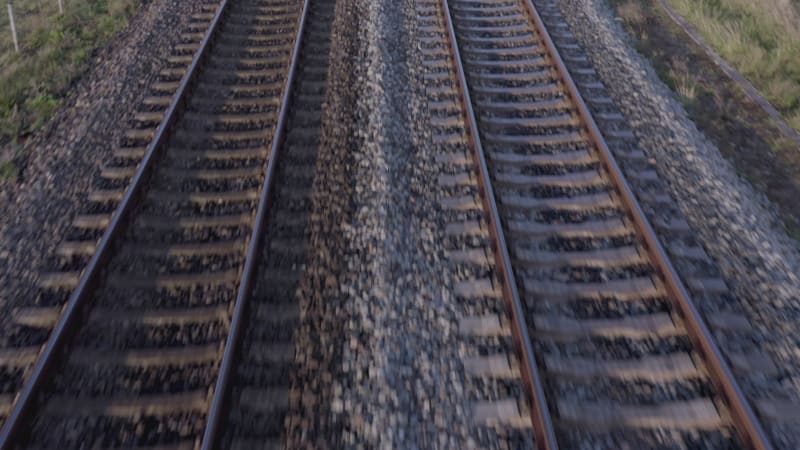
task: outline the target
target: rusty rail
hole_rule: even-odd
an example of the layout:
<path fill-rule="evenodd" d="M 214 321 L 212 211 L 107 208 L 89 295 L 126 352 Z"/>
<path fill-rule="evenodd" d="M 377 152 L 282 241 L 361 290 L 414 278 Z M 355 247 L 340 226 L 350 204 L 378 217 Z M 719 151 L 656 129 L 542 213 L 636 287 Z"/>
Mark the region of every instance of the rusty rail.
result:
<path fill-rule="evenodd" d="M 468 119 L 468 132 L 481 190 L 481 200 L 484 210 L 488 212 L 488 228 L 496 264 L 497 274 L 500 280 L 507 309 L 512 317 L 511 328 L 514 343 L 521 360 L 520 368 L 525 392 L 531 411 L 531 416 L 537 447 L 541 450 L 557 450 L 558 447 L 541 380 L 534 354 L 506 242 L 483 149 L 460 55 L 459 49 L 447 0 L 442 1 L 450 42 L 451 57 L 455 63 L 458 80 L 458 88 Z"/>
<path fill-rule="evenodd" d="M 201 450 L 212 450 L 217 441 L 221 422 L 227 407 L 227 390 L 236 360 L 236 353 L 238 349 L 238 339 L 246 319 L 247 303 L 253 283 L 253 273 L 258 262 L 263 232 L 272 195 L 275 173 L 285 135 L 285 123 L 288 112 L 288 106 L 295 78 L 307 13 L 309 0 L 304 1 L 292 55 L 288 77 L 282 93 L 279 115 L 272 141 L 266 174 L 256 215 L 256 221 L 251 234 L 244 268 L 238 291 L 229 333 L 226 342 L 224 353 L 202 442 Z"/>
<path fill-rule="evenodd" d="M 690 337 L 703 356 L 710 372 L 710 377 L 731 411 L 733 424 L 747 445 L 757 450 L 768 450 L 773 448 L 767 436 L 738 385 L 706 325 L 660 243 L 624 177 L 617 162 L 608 147 L 559 54 L 539 14 L 531 0 L 522 0 L 532 20 L 535 30 L 544 42 L 547 53 L 558 75 L 564 83 L 568 95 L 577 109 L 582 122 L 587 129 L 590 142 L 597 150 L 603 166 L 610 175 L 618 191 L 621 200 L 636 231 L 643 237 L 646 249 L 656 271 L 685 322 Z M 515 343 L 522 358 L 522 375 L 531 409 L 537 445 L 541 449 L 557 449 L 557 444 L 527 330 L 514 276 L 504 238 L 483 151 L 477 129 L 475 115 L 470 98 L 447 0 L 443 0 L 451 43 L 451 53 L 456 63 L 459 80 L 459 90 L 464 101 L 469 119 L 468 129 L 478 167 L 479 183 L 483 187 L 482 198 L 484 206 L 490 213 L 489 233 L 496 253 L 497 265 L 509 311 L 512 315 L 512 331 Z"/>
<path fill-rule="evenodd" d="M 693 342 L 700 350 L 708 366 L 712 381 L 723 396 L 730 410 L 735 427 L 747 445 L 758 450 L 767 450 L 773 448 L 763 428 L 741 390 L 721 352 L 715 342 L 708 328 L 673 266 L 623 175 L 620 168 L 598 128 L 557 50 L 539 14 L 531 0 L 523 0 L 537 31 L 545 42 L 547 51 L 559 74 L 564 81 L 568 94 L 576 105 L 584 125 L 588 128 L 590 140 L 598 150 L 603 165 L 611 176 L 618 189 L 622 201 L 627 210 L 635 228 L 644 239 L 646 244 L 646 249 L 653 263 L 655 270 L 660 276 L 686 324 L 689 335 Z"/>
<path fill-rule="evenodd" d="M 185 104 L 200 67 L 210 48 L 216 31 L 228 4 L 228 0 L 222 0 L 212 21 L 158 128 L 154 138 L 147 148 L 144 158 L 125 193 L 82 276 L 78 285 L 71 295 L 27 382 L 15 402 L 11 412 L 0 433 L 0 450 L 10 449 L 17 440 L 30 428 L 27 422 L 36 408 L 37 397 L 51 377 L 51 371 L 66 346 L 74 336 L 80 322 L 86 318 L 86 311 L 91 296 L 105 267 L 111 256 L 118 238 L 124 234 L 132 212 L 138 204 L 148 180 L 152 174 L 159 154 L 168 140 L 171 129 Z"/>

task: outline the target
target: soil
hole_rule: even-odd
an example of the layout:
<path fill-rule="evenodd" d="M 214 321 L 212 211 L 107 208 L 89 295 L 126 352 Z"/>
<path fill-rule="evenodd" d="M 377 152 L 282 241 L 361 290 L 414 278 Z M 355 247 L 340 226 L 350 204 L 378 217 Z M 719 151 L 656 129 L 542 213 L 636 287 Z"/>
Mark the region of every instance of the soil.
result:
<path fill-rule="evenodd" d="M 663 81 L 674 91 L 697 126 L 719 149 L 723 156 L 733 164 L 737 172 L 775 205 L 789 235 L 800 241 L 800 145 L 786 138 L 764 110 L 744 93 L 683 30 L 674 23 L 656 0 L 610 0 L 610 4 L 640 53 L 649 59 Z M 687 95 L 687 89 L 693 90 L 693 94 Z"/>

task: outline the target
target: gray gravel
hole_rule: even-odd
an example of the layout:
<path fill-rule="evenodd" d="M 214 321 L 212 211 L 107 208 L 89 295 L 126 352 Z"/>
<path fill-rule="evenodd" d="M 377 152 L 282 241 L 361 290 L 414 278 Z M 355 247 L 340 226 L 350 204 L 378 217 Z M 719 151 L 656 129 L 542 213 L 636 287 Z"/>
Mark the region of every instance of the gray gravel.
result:
<path fill-rule="evenodd" d="M 34 135 L 24 150 L 25 159 L 19 183 L 0 186 L 0 311 L 6 311 L 18 302 L 34 295 L 40 268 L 53 254 L 99 171 L 100 164 L 110 156 L 147 91 L 146 87 L 155 81 L 174 43 L 178 42 L 179 34 L 188 23 L 190 13 L 199 12 L 202 2 L 188 2 L 177 0 L 158 0 L 145 3 L 123 31 L 95 55 L 88 70 L 75 84 L 72 95 L 66 100 L 47 125 Z"/>
<path fill-rule="evenodd" d="M 344 236 L 352 250 L 346 260 L 347 268 L 357 274 L 341 285 L 349 295 L 347 333 L 351 338 L 343 353 L 347 373 L 355 382 L 343 389 L 340 412 L 363 424 L 349 432 L 345 443 L 360 442 L 368 447 L 395 448 L 464 448 L 470 445 L 463 384 L 455 296 L 445 287 L 452 286 L 450 274 L 442 270 L 444 253 L 437 214 L 434 157 L 423 128 L 428 122 L 420 109 L 425 97 L 418 83 L 420 64 L 413 60 L 415 12 L 413 2 L 369 1 L 355 1 L 357 9 L 367 22 L 359 34 L 365 70 L 356 86 L 361 94 L 357 106 L 360 147 L 354 151 L 355 209 L 352 226 Z"/>
<path fill-rule="evenodd" d="M 341 355 L 348 343 L 342 324 L 347 320 L 344 306 L 348 300 L 340 288 L 346 269 L 343 260 L 348 251 L 342 235 L 349 226 L 352 209 L 352 158 L 350 149 L 354 147 L 354 110 L 356 91 L 352 89 L 358 47 L 347 30 L 358 29 L 360 19 L 348 1 L 336 1 L 332 29 L 326 99 L 322 109 L 322 130 L 315 168 L 314 186 L 311 190 L 310 245 L 312 249 L 305 270 L 305 279 L 298 290 L 298 297 L 301 314 L 299 327 L 295 333 L 295 369 L 291 379 L 290 406 L 285 423 L 286 430 L 284 448 L 307 448 L 342 447 L 344 428 L 351 428 L 355 425 L 340 413 L 342 384 L 332 382 L 342 379 Z"/>
<path fill-rule="evenodd" d="M 737 175 L 733 167 L 693 124 L 675 96 L 660 80 L 648 62 L 636 52 L 604 0 L 565 0 L 556 3 L 606 86 L 608 92 L 627 118 L 643 150 L 650 158 L 703 246 L 716 264 L 734 295 L 729 300 L 733 309 L 742 310 L 756 329 L 749 337 L 757 350 L 772 356 L 782 370 L 776 379 L 739 379 L 746 391 L 752 393 L 768 390 L 800 400 L 800 353 L 796 352 L 800 339 L 796 323 L 800 313 L 800 277 L 796 274 L 800 264 L 800 253 L 797 243 L 789 238 L 782 229 L 775 209 L 765 198 Z M 776 444 L 783 448 L 797 448 L 800 436 L 787 430 L 774 429 Z"/>
<path fill-rule="evenodd" d="M 307 287 L 296 360 L 300 366 L 291 383 L 299 398 L 287 423 L 287 449 L 309 444 L 391 448 L 465 448 L 473 445 L 466 404 L 455 298 L 450 290 L 454 277 L 444 266 L 434 158 L 430 149 L 415 49 L 413 1 L 345 0 L 338 2 L 334 32 L 331 98 L 324 111 L 326 127 L 318 166 L 328 165 L 330 175 L 315 186 L 316 222 L 321 228 L 314 245 L 319 251 L 307 270 L 315 275 L 315 284 Z M 756 338 L 760 349 L 774 356 L 787 370 L 782 391 L 800 398 L 800 340 L 794 323 L 800 316 L 800 278 L 795 274 L 800 258 L 797 245 L 782 232 L 772 206 L 743 180 L 692 124 L 682 107 L 643 59 L 630 47 L 603 0 L 563 0 L 559 5 L 633 129 L 690 222 L 758 330 Z M 200 3 L 173 0 L 149 2 L 119 37 L 95 58 L 96 65 L 83 77 L 74 94 L 50 124 L 29 143 L 29 159 L 19 185 L 4 188 L 0 201 L 0 265 L 0 312 L 34 291 L 38 268 L 50 256 L 96 173 L 99 161 L 107 158 L 184 24 L 187 16 L 179 13 L 199 9 Z"/>

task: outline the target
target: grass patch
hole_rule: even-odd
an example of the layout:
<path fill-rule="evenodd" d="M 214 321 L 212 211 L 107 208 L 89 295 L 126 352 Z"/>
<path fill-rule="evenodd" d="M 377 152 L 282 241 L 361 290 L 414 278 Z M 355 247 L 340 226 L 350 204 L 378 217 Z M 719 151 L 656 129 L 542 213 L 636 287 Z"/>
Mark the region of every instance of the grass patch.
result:
<path fill-rule="evenodd" d="M 6 162 L 0 162 L 0 182 L 9 181 L 15 181 L 18 176 L 18 169 L 13 162 L 8 161 Z"/>
<path fill-rule="evenodd" d="M 765 194 L 777 207 L 787 233 L 800 242 L 800 211 L 797 200 L 800 196 L 800 148 L 794 140 L 786 138 L 768 114 L 752 100 L 669 17 L 656 0 L 608 0 L 639 52 L 649 60 L 659 77 L 676 95 L 699 130 L 707 136 L 733 165 L 740 177 Z M 786 116 L 790 123 L 800 125 L 800 110 L 796 109 Z M 798 65 L 800 61 L 786 61 L 790 65 Z M 792 86 L 788 84 L 782 88 L 790 92 Z M 783 0 L 762 0 L 766 3 Z M 699 4 L 710 0 L 697 0 Z M 740 0 L 717 0 L 731 2 Z"/>
<path fill-rule="evenodd" d="M 667 59 L 666 67 L 666 71 L 661 71 L 660 76 L 671 89 L 678 94 L 684 104 L 690 104 L 697 99 L 698 85 L 695 81 L 689 68 L 687 57 L 679 57 L 673 56 Z"/>
<path fill-rule="evenodd" d="M 672 5 L 701 33 L 706 41 L 725 59 L 752 82 L 771 103 L 779 110 L 790 125 L 800 131 L 800 4 L 795 0 L 763 0 L 756 2 L 748 0 L 669 0 Z"/>
<path fill-rule="evenodd" d="M 43 125 L 66 95 L 75 79 L 87 68 L 89 60 L 94 50 L 103 45 L 124 26 L 142 0 L 73 0 L 64 2 L 65 14 L 59 15 L 56 0 L 14 0 L 14 9 L 21 53 L 14 52 L 7 15 L 4 10 L 0 17 L 0 146 L 17 141 Z"/>

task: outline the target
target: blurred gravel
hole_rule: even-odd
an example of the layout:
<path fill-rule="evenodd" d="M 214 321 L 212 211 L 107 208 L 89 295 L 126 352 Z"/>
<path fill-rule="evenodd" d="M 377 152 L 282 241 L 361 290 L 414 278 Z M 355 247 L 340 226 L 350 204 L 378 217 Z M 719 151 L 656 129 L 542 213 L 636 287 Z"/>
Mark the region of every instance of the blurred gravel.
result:
<path fill-rule="evenodd" d="M 188 2 L 177 0 L 146 1 L 126 28 L 105 47 L 97 52 L 88 71 L 76 83 L 73 92 L 50 121 L 26 144 L 20 180 L 15 185 L 0 185 L 0 311 L 7 311 L 19 302 L 34 295 L 40 269 L 53 254 L 58 243 L 62 241 L 69 224 L 96 178 L 102 162 L 109 159 L 147 91 L 146 87 L 157 79 L 159 69 L 164 66 L 173 44 L 179 42 L 179 34 L 189 22 L 190 14 L 200 11 L 201 2 Z"/>
<path fill-rule="evenodd" d="M 434 156 L 429 147 L 430 132 L 421 108 L 424 100 L 413 36 L 414 2 L 346 0 L 337 3 L 331 72 L 332 90 L 324 118 L 326 126 L 318 164 L 330 164 L 331 183 L 318 183 L 315 203 L 330 228 L 316 242 L 321 258 L 309 264 L 308 273 L 320 274 L 321 294 L 311 294 L 302 308 L 304 320 L 297 340 L 299 373 L 294 382 L 295 396 L 304 395 L 289 423 L 287 449 L 309 442 L 302 437 L 323 436 L 327 445 L 351 448 L 464 448 L 471 447 L 463 386 L 455 297 L 445 288 L 453 283 L 440 261 L 444 256 L 438 210 Z M 347 173 L 333 176 L 337 168 Z"/>
<path fill-rule="evenodd" d="M 362 275 L 352 278 L 342 286 L 352 297 L 350 320 L 347 325 L 353 337 L 343 356 L 355 378 L 363 380 L 343 392 L 343 401 L 354 405 L 366 420 L 362 439 L 382 447 L 401 448 L 465 448 L 469 428 L 465 420 L 462 369 L 458 349 L 456 306 L 453 295 L 442 288 L 451 284 L 442 268 L 444 250 L 439 236 L 433 156 L 421 133 L 425 123 L 420 104 L 423 98 L 413 69 L 422 69 L 412 58 L 413 27 L 416 17 L 412 2 L 382 1 L 375 2 L 361 1 L 359 7 L 368 20 L 362 36 L 365 47 L 366 75 L 358 108 L 363 126 L 359 128 L 363 146 L 354 154 L 357 210 L 348 238 L 354 251 L 348 265 L 352 269 L 361 266 Z"/>
<path fill-rule="evenodd" d="M 734 168 L 693 124 L 675 96 L 660 80 L 648 62 L 637 53 L 604 0 L 564 0 L 556 3 L 605 84 L 610 95 L 626 116 L 646 154 L 655 161 L 656 167 L 705 249 L 718 266 L 734 295 L 730 301 L 740 306 L 756 329 L 751 337 L 756 347 L 773 358 L 782 369 L 776 378 L 740 379 L 746 391 L 759 391 L 769 385 L 784 395 L 800 400 L 800 332 L 796 326 L 800 313 L 800 247 L 783 230 L 775 209 L 766 198 L 737 176 Z M 773 435 L 780 448 L 797 448 L 800 437 L 797 431 L 776 428 Z"/>

